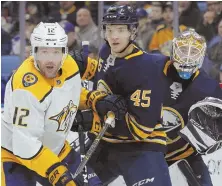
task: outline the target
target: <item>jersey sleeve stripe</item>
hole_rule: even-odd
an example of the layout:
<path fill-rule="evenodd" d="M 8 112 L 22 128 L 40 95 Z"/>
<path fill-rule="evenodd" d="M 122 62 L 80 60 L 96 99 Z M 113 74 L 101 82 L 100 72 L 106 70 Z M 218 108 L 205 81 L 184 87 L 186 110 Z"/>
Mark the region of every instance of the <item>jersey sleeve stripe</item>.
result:
<path fill-rule="evenodd" d="M 39 102 L 42 103 L 48 95 L 52 92 L 53 88 L 52 86 L 51 88 L 44 96 Z"/>
<path fill-rule="evenodd" d="M 26 160 L 31 160 L 35 158 L 41 151 L 43 148 L 43 146 L 41 146 L 37 153 L 33 156 L 29 158 L 23 158 L 17 155 L 15 155 L 16 157 Z"/>
<path fill-rule="evenodd" d="M 12 92 L 14 90 L 13 83 L 14 73 L 11 78 L 11 86 Z"/>
<path fill-rule="evenodd" d="M 49 149 L 43 146 L 39 152 L 31 159 L 30 160 L 26 159 L 18 158 L 21 163 L 28 168 L 36 172 L 43 177 L 46 177 L 46 173 L 49 167 L 50 167 L 54 164 L 60 162 L 60 160 L 56 154 L 55 154 Z"/>
<path fill-rule="evenodd" d="M 127 113 L 129 116 L 129 118 L 130 122 L 131 122 L 141 130 L 145 132 L 146 133 L 150 133 L 155 129 L 148 127 L 147 127 L 138 123 L 135 118 L 135 117 Z"/>
<path fill-rule="evenodd" d="M 136 140 L 142 140 L 148 136 L 150 134 L 147 134 L 137 128 L 134 124 L 130 122 L 130 120 L 128 116 L 128 114 L 126 114 L 126 122 L 130 132 L 132 135 Z"/>

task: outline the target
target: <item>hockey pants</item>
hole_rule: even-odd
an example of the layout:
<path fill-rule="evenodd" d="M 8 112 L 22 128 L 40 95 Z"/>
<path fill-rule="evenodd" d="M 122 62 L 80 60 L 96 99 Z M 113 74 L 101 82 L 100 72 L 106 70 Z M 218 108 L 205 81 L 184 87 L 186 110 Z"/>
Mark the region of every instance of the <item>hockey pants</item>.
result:
<path fill-rule="evenodd" d="M 21 165 L 13 162 L 2 162 L 2 169 L 1 171 L 2 177 L 1 176 L 2 181 L 2 186 L 36 186 L 36 182 L 39 182 L 41 185 L 46 186 L 51 186 L 51 185 L 48 181 L 48 179 L 42 177 L 33 171 L 30 170 L 24 166 Z M 68 167 L 69 171 L 70 171 L 74 174 L 80 162 L 80 157 L 78 153 L 77 153 L 72 149 L 70 153 L 68 155 L 62 162 L 66 164 Z M 99 179 L 92 170 L 92 169 L 88 167 L 89 186 L 97 186 L 101 185 L 101 181 Z M 78 181 L 81 183 L 80 186 L 83 185 L 83 179 L 80 174 L 80 177 L 78 177 Z"/>

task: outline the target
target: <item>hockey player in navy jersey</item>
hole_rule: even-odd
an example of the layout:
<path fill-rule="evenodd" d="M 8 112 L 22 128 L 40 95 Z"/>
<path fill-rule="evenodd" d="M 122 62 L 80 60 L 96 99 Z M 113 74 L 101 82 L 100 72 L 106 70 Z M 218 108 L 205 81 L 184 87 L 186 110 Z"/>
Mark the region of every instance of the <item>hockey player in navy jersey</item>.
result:
<path fill-rule="evenodd" d="M 164 66 L 163 71 L 166 77 L 166 80 L 168 84 L 168 90 L 166 90 L 163 111 L 163 125 L 167 134 L 167 152 L 166 159 L 170 165 L 179 160 L 186 159 L 192 168 L 202 186 L 212 186 L 210 176 L 207 167 L 204 163 L 200 155 L 195 155 L 197 154 L 190 144 L 180 137 L 177 133 L 188 123 L 188 112 L 191 106 L 197 102 L 209 96 L 222 99 L 222 93 L 219 84 L 216 80 L 210 78 L 201 68 L 205 54 L 206 48 L 206 44 L 205 39 L 195 32 L 194 30 L 190 29 L 182 33 L 177 37 L 173 39 L 173 42 L 171 58 Z"/>
<path fill-rule="evenodd" d="M 162 126 L 162 108 L 164 93 L 164 78 L 161 67 L 158 63 L 164 63 L 167 57 L 145 53 L 136 46 L 133 42 L 136 36 L 138 22 L 135 10 L 130 6 L 111 6 L 107 11 L 102 21 L 103 33 L 106 43 L 100 51 L 100 55 L 98 67 L 94 80 L 95 89 L 105 91 L 108 95 L 98 99 L 96 94 L 89 94 L 85 97 L 92 103 L 94 117 L 93 124 L 84 116 L 74 122 L 73 129 L 79 122 L 84 124 L 87 131 L 87 123 L 90 131 L 88 135 L 92 140 L 100 132 L 106 113 L 111 110 L 115 113 L 116 119 L 116 124 L 114 128 L 109 128 L 90 160 L 90 164 L 101 180 L 105 184 L 114 178 L 119 175 L 123 175 L 125 181 L 128 186 L 134 185 L 165 186 L 171 186 L 168 167 L 164 158 L 164 154 L 166 151 L 166 136 Z M 82 119 L 86 121 L 79 121 Z"/>

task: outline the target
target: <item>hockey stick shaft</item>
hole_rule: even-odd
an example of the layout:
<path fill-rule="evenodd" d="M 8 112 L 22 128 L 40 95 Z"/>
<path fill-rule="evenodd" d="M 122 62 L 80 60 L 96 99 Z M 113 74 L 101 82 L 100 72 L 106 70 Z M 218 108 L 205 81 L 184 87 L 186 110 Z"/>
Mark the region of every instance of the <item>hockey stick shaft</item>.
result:
<path fill-rule="evenodd" d="M 86 154 L 76 171 L 74 175 L 73 174 L 73 179 L 75 179 L 83 170 L 88 161 L 96 149 L 100 141 L 104 135 L 110 125 L 113 126 L 114 126 L 115 119 L 115 115 L 114 114 L 110 112 L 110 114 L 108 114 L 108 117 L 102 129 L 99 133 L 96 138 L 93 142 Z"/>
<path fill-rule="evenodd" d="M 189 183 L 190 186 L 201 186 L 201 185 L 197 179 L 197 178 L 192 169 L 188 164 L 183 162 L 179 162 L 178 165 L 179 168 L 183 174 L 186 178 L 188 183 Z"/>
<path fill-rule="evenodd" d="M 81 162 L 82 162 L 85 156 L 85 134 L 84 134 L 82 125 L 79 125 L 78 130 L 79 138 L 80 150 L 80 154 Z M 84 182 L 84 186 L 88 186 L 88 176 L 87 167 L 85 164 L 85 168 L 84 166 L 82 174 L 83 176 Z"/>

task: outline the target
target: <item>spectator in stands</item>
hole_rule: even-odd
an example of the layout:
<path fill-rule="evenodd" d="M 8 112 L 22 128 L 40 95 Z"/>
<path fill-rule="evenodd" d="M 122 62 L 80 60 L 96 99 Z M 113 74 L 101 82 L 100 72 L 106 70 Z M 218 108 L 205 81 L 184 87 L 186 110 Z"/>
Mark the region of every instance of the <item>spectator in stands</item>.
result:
<path fill-rule="evenodd" d="M 33 30 L 36 26 L 37 25 L 33 19 L 28 16 L 26 17 L 25 30 L 25 38 L 27 42 L 30 38 L 30 36 Z M 12 39 L 12 49 L 11 54 L 14 55 L 20 55 L 20 36 L 18 32 Z"/>
<path fill-rule="evenodd" d="M 213 11 L 214 12 L 218 15 L 221 14 L 221 10 L 222 12 L 221 7 L 221 1 L 208 1 L 207 3 L 207 7 L 209 11 Z"/>
<path fill-rule="evenodd" d="M 37 25 L 42 19 L 41 13 L 40 10 L 39 5 L 34 2 L 28 2 L 27 5 L 26 9 L 27 9 L 26 15 L 26 19 L 32 19 L 33 23 L 35 23 Z"/>
<path fill-rule="evenodd" d="M 71 23 L 67 21 L 63 20 L 65 21 L 61 21 L 59 24 L 62 26 L 66 33 L 68 37 L 68 45 L 67 43 L 68 49 L 68 51 L 71 55 L 74 50 L 79 50 L 80 48 L 79 44 L 77 42 L 75 30 L 75 26 Z"/>
<path fill-rule="evenodd" d="M 208 1 L 207 3 L 208 9 L 209 11 L 213 11 L 215 13 L 215 17 L 214 22 L 215 28 L 217 31 L 217 26 L 222 18 L 222 1 Z"/>
<path fill-rule="evenodd" d="M 218 35 L 216 36 L 209 42 L 207 51 L 209 59 L 213 62 L 212 67 L 210 70 L 210 76 L 219 80 L 220 73 L 220 69 L 222 64 L 222 19 L 221 19 L 218 26 Z"/>
<path fill-rule="evenodd" d="M 136 41 L 137 43 L 142 49 L 147 50 L 147 46 L 149 46 L 149 44 L 152 38 L 153 34 L 155 30 L 152 28 L 151 24 L 148 19 L 148 13 L 142 8 L 138 8 L 137 10 L 137 14 L 139 22 L 138 30 L 137 35 Z"/>
<path fill-rule="evenodd" d="M 199 24 L 197 28 L 197 32 L 205 37 L 208 42 L 216 35 L 217 35 L 217 27 L 219 23 L 222 18 L 222 2 L 220 1 L 208 1 L 207 3 L 207 7 L 208 11 L 203 15 L 203 19 L 200 24 Z"/>
<path fill-rule="evenodd" d="M 215 12 L 211 11 L 208 11 L 204 13 L 202 20 L 197 27 L 196 31 L 201 35 L 205 37 L 205 38 L 208 43 L 216 34 L 215 25 Z"/>
<path fill-rule="evenodd" d="M 188 27 L 192 27 L 192 28 L 196 29 L 197 26 L 201 20 L 201 14 L 199 8 L 198 10 L 197 2 L 191 1 L 179 1 L 179 11 L 180 15 L 179 20 L 179 24 L 184 25 Z"/>
<path fill-rule="evenodd" d="M 151 14 L 150 16 L 152 21 L 151 22 L 152 27 L 156 30 L 157 27 L 164 22 L 162 14 L 163 14 L 163 7 L 161 2 L 155 1 L 157 2 L 152 2 L 151 10 Z"/>
<path fill-rule="evenodd" d="M 79 30 L 77 33 L 77 37 L 78 43 L 81 43 L 83 41 L 89 41 L 90 45 L 92 45 L 96 48 L 98 49 L 102 43 L 102 41 L 100 35 L 100 31 L 93 21 L 92 18 L 90 11 L 86 8 L 80 8 L 77 13 L 77 16 L 76 20 L 78 27 L 79 25 Z"/>
<path fill-rule="evenodd" d="M 29 57 L 31 53 L 31 45 L 29 41 L 30 40 L 26 40 L 25 53 L 25 59 Z"/>
<path fill-rule="evenodd" d="M 154 52 L 160 52 L 165 55 L 170 56 L 172 45 L 172 39 L 174 38 L 173 27 L 173 9 L 172 2 L 165 2 L 167 3 L 163 4 L 163 12 L 164 24 L 159 25 L 156 30 L 151 40 L 151 42 L 149 46 L 149 51 Z M 187 27 L 183 25 L 180 25 L 179 27 L 179 31 L 181 32 L 185 30 Z"/>
<path fill-rule="evenodd" d="M 74 25 L 76 25 L 76 13 L 77 9 L 76 6 L 75 6 L 73 1 L 60 1 L 60 10 L 55 10 L 57 11 L 52 12 L 49 14 L 49 18 L 48 18 L 50 22 L 59 22 L 63 20 L 66 20 Z"/>
<path fill-rule="evenodd" d="M 5 32 L 10 33 L 11 33 L 12 25 L 12 17 L 10 16 L 9 9 L 8 7 L 3 5 L 3 7 L 1 9 L 2 13 L 1 11 L 1 27 Z"/>
<path fill-rule="evenodd" d="M 11 39 L 10 35 L 1 28 L 1 55 L 9 55 L 11 51 L 12 46 Z"/>

